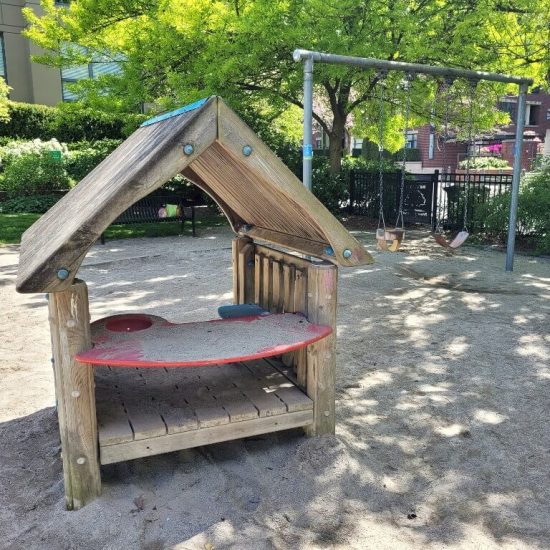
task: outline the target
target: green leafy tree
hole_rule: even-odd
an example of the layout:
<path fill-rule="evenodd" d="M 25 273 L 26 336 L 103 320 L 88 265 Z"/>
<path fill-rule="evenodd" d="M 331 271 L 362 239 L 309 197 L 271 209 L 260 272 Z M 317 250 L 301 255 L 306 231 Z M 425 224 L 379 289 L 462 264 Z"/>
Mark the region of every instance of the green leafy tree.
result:
<path fill-rule="evenodd" d="M 9 105 L 8 96 L 11 89 L 7 84 L 4 79 L 0 77 L 0 121 L 5 121 L 9 120 Z"/>
<path fill-rule="evenodd" d="M 50 53 L 36 60 L 58 66 L 79 64 L 95 59 L 124 59 L 124 76 L 81 84 L 90 100 L 105 101 L 105 91 L 119 103 L 131 106 L 144 102 L 167 108 L 217 92 L 240 111 L 258 109 L 272 118 L 292 105 L 302 107 L 302 69 L 292 61 L 291 54 L 296 46 L 348 55 L 511 72 L 534 75 L 540 83 L 548 73 L 547 47 L 550 0 L 333 0 L 215 0 L 74 0 L 68 9 L 55 8 L 53 0 L 42 0 L 44 14 L 40 17 L 26 9 L 29 24 L 28 36 Z M 378 117 L 376 99 L 379 76 L 376 72 L 318 64 L 315 68 L 315 94 L 328 108 L 313 115 L 329 137 L 331 170 L 337 173 L 340 168 L 343 131 L 352 118 L 359 132 L 376 141 Z M 387 133 L 390 150 L 404 145 L 397 132 L 403 124 L 403 91 L 400 74 L 390 74 L 385 82 L 388 104 Z M 413 89 L 413 114 L 417 122 L 430 120 L 436 87 L 432 80 L 419 78 Z M 491 127 L 497 120 L 493 107 L 497 94 L 507 91 L 502 87 L 485 85 L 477 99 L 478 128 Z M 465 103 L 457 96 L 457 110 Z"/>

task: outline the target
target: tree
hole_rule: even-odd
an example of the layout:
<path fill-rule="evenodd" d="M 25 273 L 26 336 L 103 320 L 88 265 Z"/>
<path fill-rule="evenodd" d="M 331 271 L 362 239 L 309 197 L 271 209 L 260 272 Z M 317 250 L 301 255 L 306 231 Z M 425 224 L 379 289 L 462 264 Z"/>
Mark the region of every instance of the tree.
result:
<path fill-rule="evenodd" d="M 5 121 L 9 120 L 10 116 L 9 115 L 9 109 L 8 96 L 11 89 L 6 83 L 4 79 L 0 77 L 0 121 L 4 122 Z"/>
<path fill-rule="evenodd" d="M 125 58 L 123 78 L 83 84 L 88 88 L 99 85 L 129 105 L 146 102 L 168 107 L 214 93 L 222 95 L 238 110 L 269 106 L 273 115 L 291 105 L 302 106 L 302 70 L 291 59 L 293 49 L 300 47 L 348 55 L 446 65 L 465 68 L 508 71 L 523 74 L 533 74 L 541 80 L 548 70 L 548 63 L 540 48 L 548 42 L 540 36 L 541 25 L 548 19 L 550 0 L 363 0 L 219 0 L 208 2 L 201 0 L 74 0 L 68 9 L 57 9 L 52 0 L 42 0 L 44 15 L 40 18 L 27 9 L 26 15 L 30 23 L 28 37 L 50 52 L 37 61 L 60 66 L 90 61 L 94 58 Z M 343 130 L 353 114 L 355 124 L 370 138 L 376 140 L 377 109 L 375 100 L 380 76 L 376 72 L 317 64 L 315 68 L 315 95 L 328 105 L 329 117 L 317 112 L 313 114 L 329 137 L 332 172 L 340 169 Z M 394 148 L 403 144 L 394 133 L 402 123 L 403 91 L 400 82 L 403 75 L 389 74 L 385 82 L 388 101 L 388 127 L 394 134 L 390 141 Z M 412 109 L 417 122 L 428 120 L 434 103 L 433 81 L 419 78 L 413 89 Z M 479 95 L 478 126 L 494 124 L 494 100 L 505 88 L 490 85 Z"/>

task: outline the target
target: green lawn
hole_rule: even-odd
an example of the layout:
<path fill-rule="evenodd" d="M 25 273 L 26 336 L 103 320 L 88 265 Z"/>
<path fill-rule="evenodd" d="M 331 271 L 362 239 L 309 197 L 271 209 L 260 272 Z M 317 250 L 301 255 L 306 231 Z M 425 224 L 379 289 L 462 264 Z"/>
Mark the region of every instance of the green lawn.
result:
<path fill-rule="evenodd" d="M 149 223 L 126 225 L 113 225 L 108 228 L 105 233 L 106 240 L 143 237 L 153 237 L 174 236 L 182 234 L 181 229 L 181 224 L 178 222 L 165 222 L 161 223 Z M 41 214 L 0 214 L 0 244 L 10 244 L 19 243 L 23 232 L 39 218 Z M 200 233 L 201 229 L 208 227 L 228 225 L 225 217 L 221 215 L 211 215 L 202 217 L 196 220 L 197 233 Z M 192 234 L 190 221 L 186 221 L 185 224 L 183 234 L 188 235 Z"/>
<path fill-rule="evenodd" d="M 40 217 L 40 214 L 0 214 L 0 244 L 8 244 L 19 243 L 21 238 L 22 233 Z"/>

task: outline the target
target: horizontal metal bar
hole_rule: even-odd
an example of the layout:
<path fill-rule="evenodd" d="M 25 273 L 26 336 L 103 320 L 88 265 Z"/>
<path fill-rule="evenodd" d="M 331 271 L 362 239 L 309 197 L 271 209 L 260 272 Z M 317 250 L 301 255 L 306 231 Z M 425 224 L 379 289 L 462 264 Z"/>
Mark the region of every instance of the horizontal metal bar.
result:
<path fill-rule="evenodd" d="M 413 73 L 429 74 L 457 78 L 462 78 L 472 80 L 484 80 L 527 85 L 529 86 L 533 84 L 533 80 L 528 78 L 511 76 L 502 74 L 428 65 L 384 60 L 373 58 L 364 58 L 323 53 L 319 52 L 301 49 L 296 49 L 293 53 L 293 59 L 297 62 L 307 59 L 311 59 L 315 62 L 345 65 L 367 68 L 374 68 L 382 70 L 392 70 Z"/>

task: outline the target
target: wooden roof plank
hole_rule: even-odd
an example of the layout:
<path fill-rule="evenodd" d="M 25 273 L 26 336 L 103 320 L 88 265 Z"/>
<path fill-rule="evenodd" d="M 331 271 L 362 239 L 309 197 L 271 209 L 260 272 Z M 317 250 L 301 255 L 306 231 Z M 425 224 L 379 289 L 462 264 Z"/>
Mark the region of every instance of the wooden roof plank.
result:
<path fill-rule="evenodd" d="M 354 266 L 373 262 L 372 258 L 335 218 L 301 183 L 284 164 L 220 98 L 212 97 L 203 102 L 159 117 L 142 126 L 31 227 L 23 235 L 16 288 L 20 292 L 53 292 L 62 290 L 71 285 L 85 255 L 104 230 L 127 208 L 162 185 L 177 173 L 183 173 L 209 194 L 220 206 L 228 218 L 234 231 L 251 230 L 250 236 L 263 237 L 271 242 L 320 257 L 342 266 Z M 193 145 L 193 154 L 185 155 L 182 147 L 187 144 Z M 60 269 L 66 269 L 70 274 L 64 279 L 57 277 Z M 246 144 L 253 150 L 248 156 L 242 152 Z"/>
<path fill-rule="evenodd" d="M 123 211 L 180 172 L 207 148 L 216 138 L 217 98 L 213 98 L 199 108 L 155 124 L 139 128 L 120 146 L 91 172 L 72 190 L 25 232 L 22 239 L 20 260 L 16 287 L 19 292 L 49 292 L 62 290 L 71 284 L 81 263 L 87 252 L 101 234 Z M 182 148 L 185 143 L 191 143 L 195 151 L 190 155 L 185 155 Z M 63 280 L 58 279 L 57 273 L 60 268 L 69 270 L 69 277 Z"/>
<path fill-rule="evenodd" d="M 357 240 L 352 237 L 349 233 L 321 202 L 308 191 L 291 171 L 259 138 L 221 99 L 218 103 L 218 140 L 224 148 L 231 152 L 253 175 L 266 179 L 281 193 L 285 194 L 301 211 L 303 225 L 308 224 L 324 235 L 334 251 L 334 256 L 328 258 L 334 263 L 344 266 L 352 266 L 365 264 L 374 262 L 371 257 Z M 248 146 L 252 148 L 252 153 L 248 156 L 243 155 L 243 147 Z M 347 257 L 343 254 L 345 250 L 349 250 L 351 255 Z"/>

